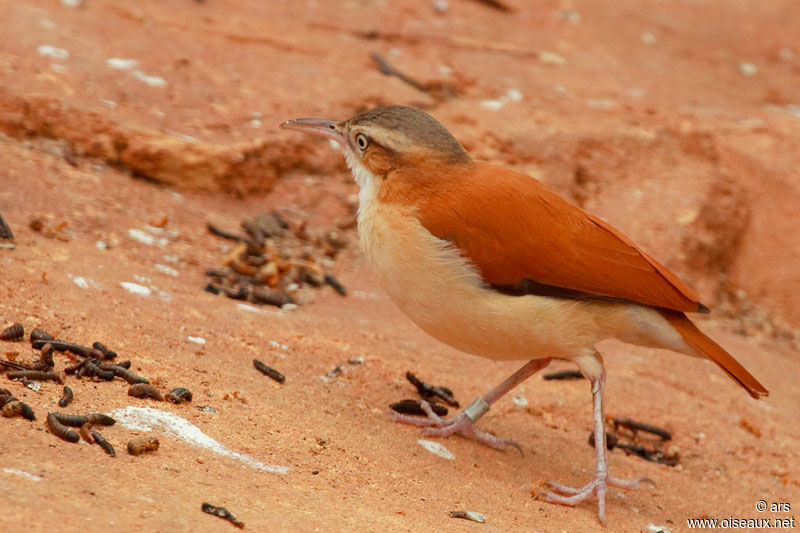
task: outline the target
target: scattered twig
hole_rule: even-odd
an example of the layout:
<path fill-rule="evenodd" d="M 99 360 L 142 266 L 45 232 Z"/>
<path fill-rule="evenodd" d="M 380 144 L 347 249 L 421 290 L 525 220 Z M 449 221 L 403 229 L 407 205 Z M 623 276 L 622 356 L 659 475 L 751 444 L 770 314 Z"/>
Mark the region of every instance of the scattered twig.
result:
<path fill-rule="evenodd" d="M 253 359 L 253 364 L 256 369 L 267 376 L 280 383 L 285 383 L 285 376 L 281 373 L 273 368 L 268 366 L 262 362 L 257 359 Z"/>
<path fill-rule="evenodd" d="M 438 386 L 432 386 L 418 379 L 415 375 L 410 372 L 406 372 L 406 377 L 409 382 L 416 387 L 419 394 L 424 398 L 437 397 L 439 398 L 449 405 L 458 408 L 460 404 L 453 398 L 453 393 L 449 388 Z"/>
<path fill-rule="evenodd" d="M 244 523 L 236 519 L 236 517 L 225 508 L 212 505 L 208 503 L 203 503 L 201 507 L 202 511 L 205 513 L 217 516 L 224 519 L 228 521 L 238 528 L 243 529 L 245 525 Z"/>
<path fill-rule="evenodd" d="M 642 431 L 659 436 L 663 441 L 671 440 L 671 435 L 669 431 L 644 423 L 638 422 L 625 418 L 613 418 L 613 424 L 615 429 L 621 426 L 631 430 L 635 433 L 638 431 Z"/>
<path fill-rule="evenodd" d="M 515 11 L 512 7 L 499 0 L 472 0 L 494 9 L 509 13 Z"/>
<path fill-rule="evenodd" d="M 419 400 L 405 399 L 388 405 L 389 407 L 396 412 L 403 414 L 422 416 L 427 415 L 423 409 Z M 444 406 L 436 404 L 430 403 L 430 406 L 434 413 L 439 416 L 446 416 L 448 413 L 448 409 Z"/>
<path fill-rule="evenodd" d="M 245 241 L 245 237 L 228 231 L 221 228 L 211 223 L 207 223 L 207 228 L 209 232 L 216 236 L 229 240 L 240 242 Z"/>

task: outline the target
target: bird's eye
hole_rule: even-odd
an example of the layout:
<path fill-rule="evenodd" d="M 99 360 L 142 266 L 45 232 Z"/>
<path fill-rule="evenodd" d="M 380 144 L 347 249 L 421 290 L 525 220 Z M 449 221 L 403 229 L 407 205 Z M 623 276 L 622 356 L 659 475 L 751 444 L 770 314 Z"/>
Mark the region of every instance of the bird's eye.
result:
<path fill-rule="evenodd" d="M 361 150 L 365 150 L 367 147 L 369 143 L 369 141 L 365 134 L 360 133 L 356 135 L 355 139 L 356 143 Z"/>

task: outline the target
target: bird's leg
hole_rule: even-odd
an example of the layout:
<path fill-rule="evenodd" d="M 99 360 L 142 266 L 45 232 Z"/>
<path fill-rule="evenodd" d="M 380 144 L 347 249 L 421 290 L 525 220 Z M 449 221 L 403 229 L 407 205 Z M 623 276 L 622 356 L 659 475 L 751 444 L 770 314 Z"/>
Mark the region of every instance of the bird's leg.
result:
<path fill-rule="evenodd" d="M 497 449 L 502 449 L 508 444 L 521 450 L 518 444 L 512 441 L 499 438 L 475 428 L 474 423 L 488 411 L 493 403 L 526 379 L 548 365 L 552 359 L 533 359 L 496 387 L 483 396 L 475 399 L 459 414 L 454 417 L 446 419 L 441 418 L 433 412 L 428 402 L 421 402 L 421 406 L 428 416 L 428 418 L 397 414 L 392 415 L 395 421 L 424 427 L 423 435 L 430 436 L 446 437 L 457 433 Z"/>
<path fill-rule="evenodd" d="M 574 505 L 596 495 L 598 500 L 598 515 L 601 523 L 605 524 L 605 495 L 609 486 L 629 489 L 636 488 L 643 482 L 649 483 L 655 486 L 654 482 L 648 478 L 644 477 L 632 480 L 626 480 L 610 477 L 608 473 L 606 437 L 604 425 L 604 394 L 606 375 L 604 367 L 597 377 L 592 377 L 592 385 L 594 420 L 594 438 L 596 454 L 596 471 L 593 479 L 588 484 L 581 488 L 573 488 L 550 482 L 545 484 L 551 491 L 541 491 L 536 497 L 552 503 Z"/>

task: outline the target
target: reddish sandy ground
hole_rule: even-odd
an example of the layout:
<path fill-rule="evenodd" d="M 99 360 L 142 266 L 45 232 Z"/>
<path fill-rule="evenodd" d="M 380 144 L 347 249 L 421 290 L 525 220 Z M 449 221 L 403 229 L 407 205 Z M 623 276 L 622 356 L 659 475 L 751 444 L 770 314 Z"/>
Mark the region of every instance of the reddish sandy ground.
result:
<path fill-rule="evenodd" d="M 416 395 L 404 376 L 409 369 L 433 384 L 448 385 L 463 404 L 487 390 L 519 366 L 463 355 L 427 337 L 390 304 L 360 256 L 353 232 L 335 270 L 350 293 L 344 299 L 326 287 L 296 311 L 244 310 L 235 301 L 203 292 L 205 268 L 217 265 L 232 245 L 207 233 L 207 221 L 235 229 L 241 219 L 275 208 L 289 209 L 321 229 L 347 217 L 355 186 L 330 145 L 276 129 L 276 123 L 295 116 L 346 117 L 357 109 L 383 102 L 422 105 L 446 124 L 475 156 L 526 171 L 623 230 L 700 290 L 715 313 L 699 322 L 770 389 L 770 399 L 754 402 L 710 363 L 610 342 L 601 347 L 609 369 L 607 412 L 667 428 L 681 454 L 678 468 L 650 463 L 615 450 L 609 456 L 617 477 L 649 476 L 658 487 L 608 495 L 608 531 L 646 531 L 653 524 L 682 532 L 688 518 L 792 518 L 800 507 L 797 334 L 800 290 L 800 179 L 800 49 L 795 38 L 800 8 L 794 1 L 506 1 L 517 10 L 503 13 L 475 0 L 451 0 L 442 14 L 429 2 L 88 1 L 76 8 L 45 0 L 0 2 L 0 211 L 16 235 L 16 249 L 0 249 L 0 323 L 38 326 L 76 342 L 103 341 L 163 390 L 182 385 L 195 392 L 192 405 L 159 404 L 126 396 L 127 383 L 67 379 L 77 398 L 67 412 L 110 411 L 130 405 L 155 407 L 181 416 L 231 450 L 292 470 L 287 474 L 267 473 L 155 430 L 162 447 L 150 456 L 130 457 L 123 445 L 139 432 L 117 425 L 103 431 L 119 452 L 112 460 L 95 446 L 65 443 L 45 430 L 44 417 L 57 408 L 60 386 L 43 382 L 39 393 L 3 378 L 2 384 L 34 408 L 38 420 L 0 419 L 0 530 L 230 531 L 232 526 L 199 510 L 203 501 L 225 506 L 253 531 L 601 531 L 594 502 L 567 509 L 533 500 L 530 491 L 546 479 L 582 485 L 594 469 L 589 389 L 585 381 L 546 382 L 538 375 L 519 387 L 527 408 L 504 398 L 479 426 L 521 444 L 526 454 L 494 451 L 458 437 L 441 441 L 456 458 L 448 461 L 421 448 L 418 429 L 394 424 L 385 415 L 388 403 Z M 458 97 L 441 100 L 376 71 L 373 51 L 413 78 L 449 87 Z M 140 243 L 128 233 L 167 219 L 164 246 Z M 69 240 L 50 238 L 28 227 L 35 217 L 52 226 L 66 221 Z M 282 386 L 257 373 L 250 363 L 255 356 L 288 376 Z M 0 343 L 3 357 L 31 358 L 28 344 Z M 450 510 L 482 512 L 485 525 L 451 518 Z M 757 512 L 757 501 L 790 503 L 791 512 Z M 129 293 L 119 283 L 135 282 L 152 288 L 149 297 Z M 109 68 L 108 58 L 137 59 L 131 70 Z M 332 380 L 323 376 L 339 364 L 345 372 Z"/>

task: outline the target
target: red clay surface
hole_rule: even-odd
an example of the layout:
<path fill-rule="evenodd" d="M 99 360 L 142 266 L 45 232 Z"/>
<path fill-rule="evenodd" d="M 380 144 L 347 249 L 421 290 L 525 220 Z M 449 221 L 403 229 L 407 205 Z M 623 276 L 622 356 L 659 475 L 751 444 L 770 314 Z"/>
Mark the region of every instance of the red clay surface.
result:
<path fill-rule="evenodd" d="M 507 14 L 473 0 L 452 0 L 442 15 L 428 2 L 117 2 L 88 0 L 79 9 L 38 0 L 1 3 L 0 94 L 0 211 L 16 235 L 16 249 L 0 249 L 0 327 L 18 321 L 84 344 L 102 340 L 164 391 L 181 385 L 195 392 L 191 406 L 130 399 L 125 382 L 100 383 L 68 377 L 76 397 L 69 413 L 106 412 L 129 405 L 155 407 L 179 415 L 228 448 L 267 463 L 292 467 L 288 475 L 265 473 L 158 432 L 162 447 L 154 454 L 131 458 L 124 443 L 143 432 L 116 426 L 102 430 L 118 451 L 112 460 L 96 446 L 66 443 L 45 430 L 45 415 L 57 407 L 61 386 L 45 382 L 38 393 L 4 378 L 1 384 L 33 407 L 38 420 L 0 419 L 0 528 L 7 530 L 231 530 L 233 526 L 200 511 L 202 502 L 225 506 L 252 531 L 600 531 L 594 503 L 568 509 L 532 500 L 531 491 L 543 479 L 583 485 L 594 468 L 588 383 L 543 381 L 538 375 L 515 391 L 529 400 L 526 408 L 504 398 L 479 426 L 521 444 L 526 454 L 494 451 L 458 437 L 440 441 L 456 456 L 451 462 L 418 446 L 419 430 L 387 420 L 387 403 L 417 396 L 403 376 L 409 369 L 430 383 L 449 386 L 465 404 L 515 370 L 518 363 L 497 363 L 459 353 L 428 338 L 391 305 L 360 257 L 354 233 L 335 270 L 350 293 L 344 299 L 325 287 L 296 311 L 244 311 L 235 301 L 203 292 L 205 268 L 217 265 L 232 244 L 207 234 L 207 221 L 235 229 L 242 218 L 278 208 L 290 209 L 321 229 L 347 218 L 355 186 L 330 145 L 276 129 L 278 122 L 297 116 L 348 117 L 354 110 L 380 103 L 420 104 L 446 124 L 475 156 L 526 171 L 618 227 L 698 289 L 715 312 L 699 323 L 771 389 L 768 401 L 752 401 L 711 363 L 610 342 L 601 346 L 609 371 L 607 412 L 670 429 L 681 456 L 676 469 L 611 452 L 611 472 L 620 477 L 649 476 L 658 487 L 608 495 L 608 531 L 645 531 L 651 523 L 685 531 L 687 517 L 790 518 L 798 512 L 758 513 L 758 500 L 800 505 L 797 338 L 800 288 L 800 179 L 800 54 L 795 35 L 800 9 L 795 2 L 582 1 L 506 2 L 518 8 Z M 459 96 L 442 101 L 377 71 L 372 52 L 419 81 L 449 84 Z M 167 218 L 163 246 L 140 243 L 128 234 Z M 28 227 L 34 218 L 51 227 L 66 221 L 69 240 L 52 239 Z M 288 377 L 281 386 L 253 370 L 253 357 L 278 368 Z M 28 344 L 2 343 L 2 357 L 32 358 Z M 141 75 L 108 67 L 108 58 L 136 59 Z M 485 525 L 449 518 L 450 510 L 482 512 Z M 131 294 L 121 281 L 152 287 L 150 297 Z M 322 378 L 338 364 L 346 371 L 335 379 Z M 176 277 L 156 268 L 157 263 L 174 268 Z M 199 411 L 197 405 L 212 405 L 218 414 Z"/>

